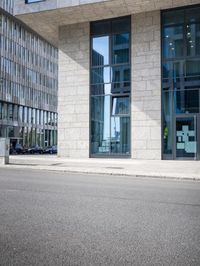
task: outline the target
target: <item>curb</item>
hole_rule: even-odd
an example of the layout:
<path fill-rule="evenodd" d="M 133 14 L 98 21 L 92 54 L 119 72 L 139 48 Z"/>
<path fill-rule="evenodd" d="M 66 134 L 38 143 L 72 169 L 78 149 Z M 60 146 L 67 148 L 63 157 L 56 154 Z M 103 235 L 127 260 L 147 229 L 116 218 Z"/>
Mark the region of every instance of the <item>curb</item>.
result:
<path fill-rule="evenodd" d="M 37 171 L 37 170 L 41 170 L 53 172 L 73 173 L 92 174 L 101 175 L 118 176 L 122 176 L 138 178 L 145 178 L 160 179 L 179 180 L 191 181 L 195 181 L 199 182 L 200 181 L 200 177 L 194 176 L 195 177 L 182 176 L 180 175 L 176 176 L 172 175 L 152 174 L 146 174 L 130 173 L 124 172 L 102 171 L 94 171 L 90 169 L 83 168 L 79 169 L 74 169 L 69 167 L 69 169 L 58 167 L 46 166 L 17 165 L 7 164 L 9 165 L 1 165 L 0 168 L 9 169 L 29 169 Z"/>

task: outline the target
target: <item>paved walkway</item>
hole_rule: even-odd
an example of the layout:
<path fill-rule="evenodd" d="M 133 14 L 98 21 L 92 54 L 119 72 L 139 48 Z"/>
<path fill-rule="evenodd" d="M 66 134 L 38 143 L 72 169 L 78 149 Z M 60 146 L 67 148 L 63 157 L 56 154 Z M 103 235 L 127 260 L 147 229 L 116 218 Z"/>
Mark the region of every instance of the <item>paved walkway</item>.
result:
<path fill-rule="evenodd" d="M 48 155 L 18 155 L 16 156 L 10 156 L 10 164 L 2 167 L 17 168 L 24 168 L 55 171 L 87 173 L 105 174 L 120 175 L 148 177 L 177 178 L 186 179 L 200 180 L 200 161 L 177 161 L 143 160 L 121 159 L 80 159 L 72 159 L 60 158 L 56 156 Z"/>

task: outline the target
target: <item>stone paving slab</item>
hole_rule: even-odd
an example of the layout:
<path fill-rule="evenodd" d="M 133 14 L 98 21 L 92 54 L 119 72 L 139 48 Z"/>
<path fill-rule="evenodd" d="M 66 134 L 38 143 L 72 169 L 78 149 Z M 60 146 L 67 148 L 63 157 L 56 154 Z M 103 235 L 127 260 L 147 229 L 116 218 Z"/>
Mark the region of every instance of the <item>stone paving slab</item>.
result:
<path fill-rule="evenodd" d="M 155 177 L 181 179 L 198 180 L 200 181 L 200 161 L 171 161 L 149 160 L 118 159 L 96 159 L 92 158 L 88 159 L 74 159 L 60 158 L 56 156 L 48 155 L 20 155 L 18 156 L 10 156 L 10 164 L 0 167 L 14 168 L 18 169 L 25 168 L 40 170 L 71 172 L 82 173 L 99 174 L 120 175 L 138 177 Z"/>

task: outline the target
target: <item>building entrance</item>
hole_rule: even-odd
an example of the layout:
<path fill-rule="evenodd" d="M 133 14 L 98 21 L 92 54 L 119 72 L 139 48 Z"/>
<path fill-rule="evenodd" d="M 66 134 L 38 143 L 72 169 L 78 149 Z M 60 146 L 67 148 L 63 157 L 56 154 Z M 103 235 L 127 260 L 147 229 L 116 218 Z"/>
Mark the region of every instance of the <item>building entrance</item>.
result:
<path fill-rule="evenodd" d="M 163 155 L 163 159 L 183 159 L 200 160 L 200 8 L 198 5 L 197 7 L 181 8 L 175 10 L 163 11 L 162 16 L 162 123 Z"/>
<path fill-rule="evenodd" d="M 192 115 L 194 116 L 188 115 L 181 115 L 177 116 L 176 115 L 175 124 L 175 134 L 174 139 L 176 139 L 174 150 L 175 152 L 175 158 L 178 159 L 200 159 L 200 151 L 199 147 L 200 137 L 200 124 L 199 115 Z"/>

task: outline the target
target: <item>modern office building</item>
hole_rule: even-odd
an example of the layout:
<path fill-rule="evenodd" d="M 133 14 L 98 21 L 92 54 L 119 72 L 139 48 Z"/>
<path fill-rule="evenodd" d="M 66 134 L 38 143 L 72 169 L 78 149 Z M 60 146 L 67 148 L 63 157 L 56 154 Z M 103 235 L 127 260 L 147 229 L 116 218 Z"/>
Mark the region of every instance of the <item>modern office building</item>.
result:
<path fill-rule="evenodd" d="M 139 159 L 183 159 L 200 160 L 200 0 L 104 0 L 64 1 L 48 0 L 44 1 L 28 0 L 16 0 L 14 12 L 17 17 L 59 49 L 59 83 L 58 106 L 59 119 L 58 126 L 58 147 L 60 156 L 71 157 L 119 157 Z"/>
<path fill-rule="evenodd" d="M 18 143 L 26 147 L 38 145 L 42 147 L 57 144 L 57 97 L 58 57 L 58 50 L 53 46 L 13 16 L 14 1 L 9 0 L 5 1 L 0 1 L 0 93 L 0 137 L 9 137 L 11 143 L 14 147 Z"/>

